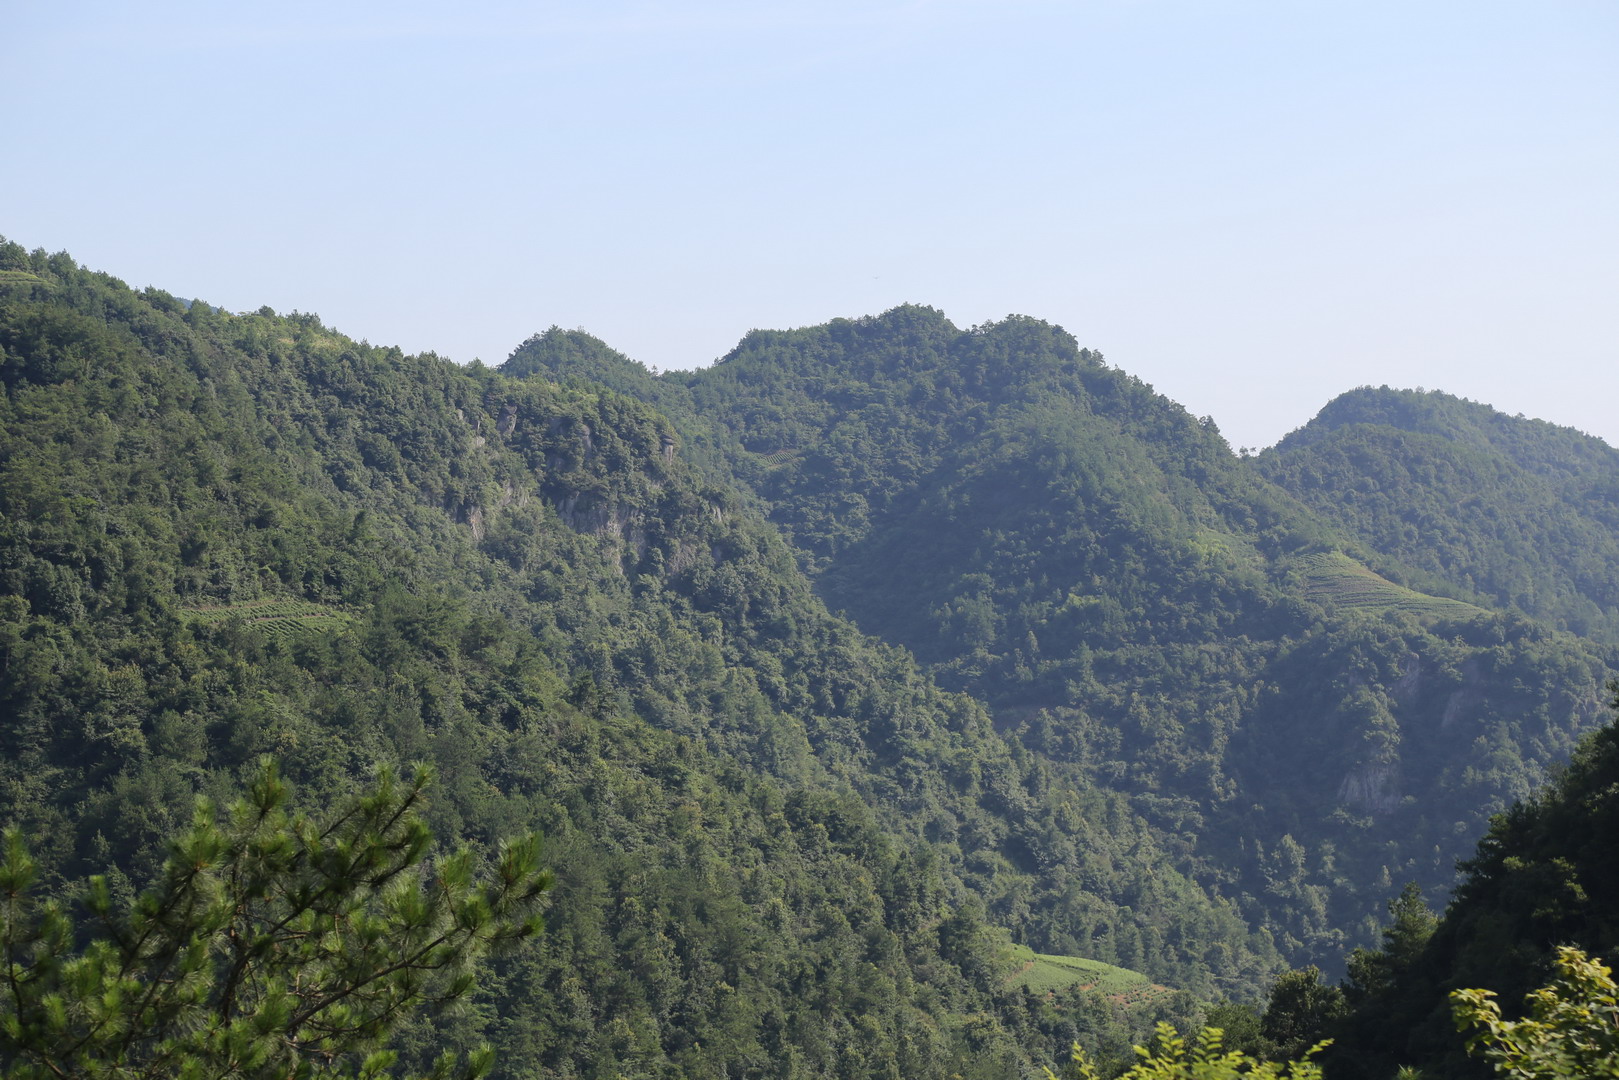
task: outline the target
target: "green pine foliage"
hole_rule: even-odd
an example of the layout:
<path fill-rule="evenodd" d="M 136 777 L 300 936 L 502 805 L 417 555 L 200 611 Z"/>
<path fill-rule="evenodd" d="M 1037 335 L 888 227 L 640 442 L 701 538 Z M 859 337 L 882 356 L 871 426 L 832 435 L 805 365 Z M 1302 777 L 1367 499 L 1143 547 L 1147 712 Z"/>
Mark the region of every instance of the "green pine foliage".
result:
<path fill-rule="evenodd" d="M 501 845 L 487 880 L 477 880 L 470 849 L 428 862 L 431 839 L 421 816 L 425 770 L 400 783 L 385 768 L 374 787 L 319 822 L 286 813 L 288 791 L 267 759 L 250 788 L 222 818 L 202 799 L 190 829 L 173 841 L 158 884 L 129 903 L 116 903 L 106 877 L 92 877 L 85 897 L 88 943 L 78 945 L 73 921 L 60 905 L 31 896 L 39 870 L 16 829 L 6 831 L 0 865 L 0 980 L 0 1066 L 8 1080 L 78 1077 L 375 1077 L 397 1059 L 387 1039 L 418 1008 L 451 1004 L 470 992 L 477 958 L 532 938 L 544 923 L 533 910 L 551 878 L 539 869 L 535 838 Z M 477 1077 L 489 1068 L 491 1053 L 482 1047 L 460 1068 L 453 1054 L 441 1057 L 431 1075 Z"/>

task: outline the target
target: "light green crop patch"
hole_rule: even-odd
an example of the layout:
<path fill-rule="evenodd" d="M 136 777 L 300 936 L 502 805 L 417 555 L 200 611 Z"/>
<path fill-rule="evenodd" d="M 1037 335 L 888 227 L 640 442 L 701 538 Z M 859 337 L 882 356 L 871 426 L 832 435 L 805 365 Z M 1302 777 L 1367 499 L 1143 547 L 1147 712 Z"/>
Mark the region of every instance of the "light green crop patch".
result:
<path fill-rule="evenodd" d="M 1457 600 L 1424 594 L 1397 584 L 1377 574 L 1340 551 L 1304 556 L 1303 564 L 1306 593 L 1313 600 L 1329 602 L 1339 607 L 1367 611 L 1395 610 L 1418 616 L 1453 618 L 1467 618 L 1489 615 L 1483 608 Z"/>
<path fill-rule="evenodd" d="M 1009 985 L 1023 986 L 1038 994 L 1076 987 L 1093 990 L 1132 1001 L 1167 992 L 1139 972 L 1081 957 L 1036 953 L 1027 946 L 1012 946 L 1011 958 L 1018 966 L 1008 980 Z"/>
<path fill-rule="evenodd" d="M 352 622 L 351 616 L 338 610 L 308 601 L 291 599 L 267 599 L 233 604 L 183 609 L 183 617 L 190 623 L 207 626 L 220 624 L 231 618 L 239 618 L 272 639 L 281 639 L 307 632 L 340 629 Z"/>

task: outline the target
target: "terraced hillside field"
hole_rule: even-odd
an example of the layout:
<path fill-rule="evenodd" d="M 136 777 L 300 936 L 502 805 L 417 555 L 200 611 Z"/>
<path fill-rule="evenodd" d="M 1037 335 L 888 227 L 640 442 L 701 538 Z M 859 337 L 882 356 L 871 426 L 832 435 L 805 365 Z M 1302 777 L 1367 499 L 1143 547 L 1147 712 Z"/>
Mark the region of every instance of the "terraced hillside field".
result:
<path fill-rule="evenodd" d="M 1341 608 L 1370 611 L 1396 610 L 1424 617 L 1463 618 L 1488 615 L 1484 609 L 1461 601 L 1417 592 L 1387 580 L 1340 551 L 1304 556 L 1304 574 L 1307 593 L 1311 599 L 1327 602 Z"/>
<path fill-rule="evenodd" d="M 1168 988 L 1155 984 L 1138 972 L 1098 961 L 1074 956 L 1036 953 L 1027 946 L 1012 946 L 1011 958 L 1017 966 L 1007 980 L 1009 985 L 1021 986 L 1037 993 L 1043 993 L 1076 987 L 1098 991 L 1130 1004 L 1148 1000 L 1169 992 Z"/>
<path fill-rule="evenodd" d="M 215 625 L 235 616 L 249 623 L 269 637 L 278 639 L 309 631 L 341 628 L 351 620 L 349 616 L 334 609 L 307 601 L 291 599 L 266 599 L 235 604 L 185 609 L 184 614 L 188 621 L 204 625 Z"/>

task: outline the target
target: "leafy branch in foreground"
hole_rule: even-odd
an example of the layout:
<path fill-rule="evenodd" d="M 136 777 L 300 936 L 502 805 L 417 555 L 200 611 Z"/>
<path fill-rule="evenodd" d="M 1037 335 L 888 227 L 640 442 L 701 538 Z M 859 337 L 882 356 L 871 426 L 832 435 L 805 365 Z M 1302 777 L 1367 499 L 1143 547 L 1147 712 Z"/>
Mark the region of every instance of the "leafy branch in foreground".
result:
<path fill-rule="evenodd" d="M 1488 1059 L 1500 1075 L 1529 1079 L 1619 1077 L 1619 993 L 1610 968 L 1573 946 L 1559 946 L 1555 960 L 1556 974 L 1550 984 L 1526 995 L 1531 1015 L 1518 1021 L 1504 1020 L 1491 990 L 1463 989 L 1452 991 L 1453 1016 L 1459 1031 L 1474 1031 L 1467 1043 L 1469 1053 Z"/>
<path fill-rule="evenodd" d="M 382 1042 L 400 1021 L 419 1006 L 450 1003 L 470 991 L 477 957 L 533 936 L 543 925 L 536 909 L 551 875 L 538 869 L 538 840 L 533 837 L 502 845 L 486 880 L 475 874 L 468 850 L 428 862 L 431 837 L 420 816 L 429 774 L 420 768 L 406 781 L 383 770 L 374 786 L 325 823 L 287 814 L 287 786 L 266 760 L 251 788 L 223 817 L 201 800 L 191 828 L 173 844 L 160 883 L 117 913 L 105 880 L 93 877 L 83 900 L 90 914 L 84 947 L 75 946 L 75 926 L 59 904 L 31 896 L 38 869 L 17 829 L 6 831 L 0 868 L 0 1067 L 8 1080 L 75 1077 L 376 1077 L 395 1062 Z M 486 1071 L 492 1056 L 483 1049 L 462 1066 L 468 1076 Z M 433 1072 L 448 1077 L 457 1063 L 446 1056 Z"/>
<path fill-rule="evenodd" d="M 1262 1061 L 1242 1052 L 1223 1048 L 1224 1032 L 1218 1027 L 1204 1027 L 1191 1047 L 1171 1024 L 1161 1023 L 1156 1028 L 1155 1051 L 1136 1046 L 1137 1062 L 1120 1076 L 1118 1080 L 1322 1080 L 1321 1067 L 1311 1060 L 1327 1043 L 1319 1043 L 1307 1050 L 1299 1060 L 1280 1063 Z M 1063 1074 L 1079 1080 L 1101 1080 L 1100 1074 L 1077 1043 L 1073 1049 L 1071 1063 Z M 1057 1075 L 1047 1068 L 1048 1080 L 1057 1080 Z"/>

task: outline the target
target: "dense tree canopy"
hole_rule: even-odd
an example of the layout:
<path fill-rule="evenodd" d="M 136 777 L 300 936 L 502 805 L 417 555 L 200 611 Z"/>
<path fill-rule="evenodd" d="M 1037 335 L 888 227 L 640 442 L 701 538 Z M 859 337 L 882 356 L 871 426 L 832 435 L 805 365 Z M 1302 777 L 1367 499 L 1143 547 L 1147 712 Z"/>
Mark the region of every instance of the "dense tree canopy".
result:
<path fill-rule="evenodd" d="M 1619 886 L 1619 854 L 1611 840 L 1619 831 L 1612 795 L 1619 780 L 1619 725 L 1611 723 L 1586 737 L 1569 764 L 1546 788 L 1497 817 L 1470 860 L 1448 906 L 1437 919 L 1411 890 L 1393 905 L 1382 949 L 1362 951 L 1351 958 L 1348 1014 L 1315 1027 L 1310 1035 L 1332 1035 L 1336 1041 L 1327 1058 L 1333 1078 L 1380 1080 L 1402 1065 L 1414 1066 L 1432 1080 L 1487 1077 L 1492 1071 L 1481 1059 L 1469 1057 L 1452 1021 L 1452 994 L 1459 989 L 1486 988 L 1512 1011 L 1562 963 L 1560 949 L 1569 945 L 1594 958 L 1619 952 L 1619 925 L 1607 897 Z M 1470 996 L 1472 1019 L 1485 1020 L 1482 995 Z"/>
<path fill-rule="evenodd" d="M 1293 961 L 1336 969 L 1346 945 L 1374 941 L 1383 907 L 1406 880 L 1440 895 L 1491 815 L 1532 792 L 1542 766 L 1566 758 L 1580 731 L 1599 722 L 1607 651 L 1466 601 L 1478 595 L 1408 569 L 1299 503 L 1230 451 L 1216 430 L 1048 324 L 1020 316 L 962 331 L 933 309 L 906 306 L 877 317 L 783 332 L 754 332 L 711 369 L 654 376 L 607 349 L 590 352 L 589 374 L 667 408 L 682 430 L 698 431 L 789 538 L 830 606 L 845 610 L 866 630 L 910 648 L 940 683 L 984 699 L 1001 727 L 1056 775 L 1115 796 L 1188 876 L 1235 898 Z M 582 346 L 553 332 L 518 350 L 507 370 L 578 373 Z M 1092 948 L 1052 911 L 1035 943 L 1062 952 Z"/>
<path fill-rule="evenodd" d="M 1456 855 L 1598 720 L 1607 652 L 1414 569 L 1304 505 L 1228 450 L 1216 431 L 1044 323 L 1019 317 L 963 332 L 927 308 L 748 338 L 713 370 L 656 376 L 580 332 L 537 334 L 499 372 L 351 340 L 310 314 L 230 313 L 88 272 L 67 258 L 0 244 L 0 817 L 30 837 L 40 897 L 65 898 L 73 881 L 101 874 L 114 910 L 156 878 L 199 793 L 225 806 L 269 754 L 313 807 L 341 806 L 382 766 L 427 761 L 440 779 L 426 819 L 436 834 L 490 857 L 500 837 L 543 831 L 556 880 L 546 947 L 479 961 L 482 987 L 461 1010 L 398 1025 L 399 1068 L 494 1043 L 509 1075 L 534 1077 L 1012 1075 L 1081 1040 L 1100 1061 L 1217 995 L 1254 1001 L 1285 963 L 1334 965 L 1345 944 L 1374 942 L 1381 909 L 1407 879 L 1440 896 Z M 1028 954 L 1102 961 L 1135 970 L 1139 996 L 1027 978 Z"/>
<path fill-rule="evenodd" d="M 1008 934 L 1027 940 L 1056 909 L 1093 955 L 1193 989 L 1216 979 L 1201 957 L 1217 941 L 1233 960 L 1217 974 L 1223 985 L 1257 987 L 1277 963 L 1269 940 L 1246 927 L 1233 906 L 1167 867 L 1154 835 L 1131 827 L 1117 800 L 1053 774 L 997 733 L 980 703 L 939 689 L 908 658 L 826 613 L 776 534 L 737 497 L 687 467 L 669 421 L 639 403 L 595 387 L 521 380 L 351 341 L 307 315 L 229 314 L 84 271 L 65 258 L 0 249 L 38 281 L 0 295 L 7 370 L 0 431 L 0 817 L 29 834 L 47 895 L 85 874 L 103 873 L 115 898 L 157 873 L 198 792 L 225 803 L 267 753 L 315 806 L 342 800 L 380 763 L 431 762 L 441 790 L 427 817 L 438 835 L 488 848 L 501 836 L 543 830 L 558 878 L 548 948 L 490 964 L 485 993 L 462 1013 L 407 1025 L 398 1033 L 402 1062 L 423 1068 L 440 1049 L 496 1044 L 513 1075 L 868 1074 L 1045 1060 L 1077 1035 L 1119 1047 L 1159 1015 L 1186 1016 L 1193 1002 L 1170 994 L 1133 1011 L 1074 986 L 1040 999 L 1009 983 Z M 1112 818 L 1107 845 L 1072 838 Z"/>

